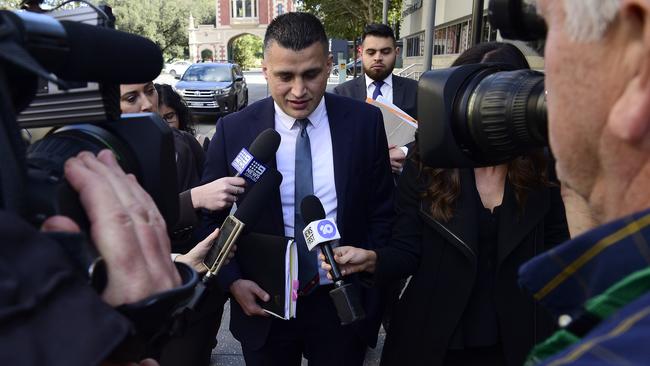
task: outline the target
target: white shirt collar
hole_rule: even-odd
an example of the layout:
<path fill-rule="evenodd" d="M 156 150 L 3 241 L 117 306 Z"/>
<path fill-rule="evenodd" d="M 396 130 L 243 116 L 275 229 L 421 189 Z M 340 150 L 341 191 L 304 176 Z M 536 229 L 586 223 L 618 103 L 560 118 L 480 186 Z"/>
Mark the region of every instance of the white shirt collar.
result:
<path fill-rule="evenodd" d="M 388 85 L 392 88 L 393 85 L 392 74 L 391 72 L 383 81 L 384 83 Z M 364 73 L 364 75 L 366 83 L 366 88 L 367 90 L 374 81 L 373 79 L 372 79 Z"/>
<path fill-rule="evenodd" d="M 315 127 L 313 128 L 318 128 L 322 122 L 322 121 L 326 120 L 327 113 L 326 112 L 325 101 L 325 97 L 323 96 L 315 110 L 307 117 L 311 123 Z M 296 119 L 290 116 L 283 111 L 278 104 L 274 100 L 274 106 L 275 112 L 279 118 L 280 122 L 290 131 L 296 123 Z"/>

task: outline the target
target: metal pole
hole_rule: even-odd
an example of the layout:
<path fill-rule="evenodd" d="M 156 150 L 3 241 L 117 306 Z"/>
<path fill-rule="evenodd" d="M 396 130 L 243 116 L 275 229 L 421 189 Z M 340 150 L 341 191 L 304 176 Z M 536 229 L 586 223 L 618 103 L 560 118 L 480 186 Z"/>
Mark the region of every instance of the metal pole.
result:
<path fill-rule="evenodd" d="M 384 24 L 388 24 L 388 10 L 389 0 L 383 0 L 383 4 L 382 23 Z"/>
<path fill-rule="evenodd" d="M 473 0 L 472 24 L 472 30 L 471 47 L 481 42 L 482 37 L 481 39 L 483 27 L 482 25 L 483 17 L 484 0 Z"/>
<path fill-rule="evenodd" d="M 433 49 L 434 32 L 435 22 L 436 0 L 432 0 L 430 3 L 430 7 L 427 10 L 425 14 L 425 41 L 424 60 L 423 71 L 427 71 L 431 70 L 432 61 Z"/>

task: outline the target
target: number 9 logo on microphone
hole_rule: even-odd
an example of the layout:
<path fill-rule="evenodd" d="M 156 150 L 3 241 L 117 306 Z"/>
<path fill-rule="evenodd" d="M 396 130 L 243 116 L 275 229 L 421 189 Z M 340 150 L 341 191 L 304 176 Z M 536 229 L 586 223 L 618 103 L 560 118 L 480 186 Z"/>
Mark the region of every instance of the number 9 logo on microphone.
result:
<path fill-rule="evenodd" d="M 323 220 L 318 224 L 317 229 L 319 233 L 323 238 L 328 239 L 333 238 L 336 234 L 336 228 L 334 224 L 330 221 L 328 220 Z"/>

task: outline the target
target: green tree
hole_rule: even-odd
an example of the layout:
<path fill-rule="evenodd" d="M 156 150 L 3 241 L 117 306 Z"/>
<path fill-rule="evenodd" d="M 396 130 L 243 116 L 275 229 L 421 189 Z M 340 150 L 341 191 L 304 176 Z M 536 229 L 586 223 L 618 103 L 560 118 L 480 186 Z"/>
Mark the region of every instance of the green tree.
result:
<path fill-rule="evenodd" d="M 354 1 L 326 0 L 304 0 L 301 2 L 302 10 L 311 13 L 320 18 L 329 37 L 334 38 L 353 40 L 354 49 L 356 53 L 358 39 L 362 34 L 364 27 L 368 24 L 382 22 L 382 12 L 383 0 L 360 0 Z M 389 0 L 388 23 L 395 28 L 401 19 L 401 14 L 402 0 Z M 354 72 L 355 76 L 357 71 L 355 67 Z M 357 58 L 355 53 L 354 58 Z"/>
<path fill-rule="evenodd" d="M 128 0 L 105 0 L 106 4 L 112 7 L 116 20 L 116 28 L 147 37 L 159 45 L 166 60 L 189 57 L 188 36 L 189 17 L 190 13 L 194 16 L 196 22 L 201 23 L 208 21 L 214 22 L 216 15 L 215 11 L 214 0 L 142 0 L 138 1 Z"/>
<path fill-rule="evenodd" d="M 302 9 L 315 15 L 321 19 L 329 37 L 334 38 L 339 38 L 352 40 L 360 36 L 366 24 L 381 22 L 383 0 L 360 0 L 354 1 L 326 0 L 303 0 L 301 3 Z M 401 17 L 402 0 L 389 0 L 389 24 L 394 25 L 400 21 Z"/>
<path fill-rule="evenodd" d="M 155 42 L 161 49 L 166 60 L 185 58 L 189 57 L 188 34 L 189 18 L 190 12 L 194 17 L 197 24 L 214 24 L 216 19 L 215 0 L 103 0 L 102 2 L 111 7 L 116 18 L 116 29 L 140 35 L 148 38 Z M 16 9 L 20 7 L 21 0 L 0 0 L 0 9 Z M 64 2 L 64 0 L 44 0 L 43 9 L 50 9 Z M 68 8 L 84 5 L 79 3 L 74 3 L 64 6 Z M 91 0 L 93 4 L 98 4 L 99 0 Z"/>
<path fill-rule="evenodd" d="M 205 61 L 213 60 L 213 54 L 212 50 L 208 49 L 205 49 L 201 51 L 201 58 L 204 62 Z"/>
<path fill-rule="evenodd" d="M 258 37 L 248 34 L 246 34 L 239 37 L 232 42 L 233 61 L 238 64 L 243 68 L 248 69 L 258 65 L 263 56 L 263 41 Z"/>

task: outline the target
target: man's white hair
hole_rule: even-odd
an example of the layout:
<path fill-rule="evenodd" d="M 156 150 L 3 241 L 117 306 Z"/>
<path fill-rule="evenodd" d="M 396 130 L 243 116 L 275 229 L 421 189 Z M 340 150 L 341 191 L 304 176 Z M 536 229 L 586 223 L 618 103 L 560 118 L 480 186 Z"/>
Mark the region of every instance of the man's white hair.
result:
<path fill-rule="evenodd" d="M 563 0 L 564 4 L 566 16 L 565 26 L 569 37 L 576 41 L 594 41 L 601 38 L 612 21 L 616 18 L 619 8 L 620 0 Z"/>

